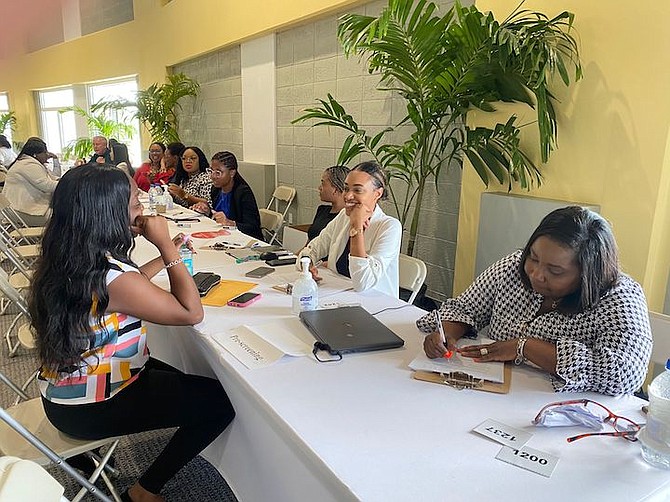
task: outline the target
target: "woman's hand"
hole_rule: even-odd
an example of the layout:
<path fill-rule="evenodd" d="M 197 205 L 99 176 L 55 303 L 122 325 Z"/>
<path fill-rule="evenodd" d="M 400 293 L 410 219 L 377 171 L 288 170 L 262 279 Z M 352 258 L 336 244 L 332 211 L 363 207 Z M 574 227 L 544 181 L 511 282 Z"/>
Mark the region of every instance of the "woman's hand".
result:
<path fill-rule="evenodd" d="M 176 184 L 172 183 L 171 182 L 168 186 L 168 191 L 174 198 L 175 196 L 182 200 L 186 200 L 186 193 L 183 188 Z"/>
<path fill-rule="evenodd" d="M 139 215 L 131 225 L 131 229 L 135 234 L 144 236 L 146 239 L 160 249 L 161 247 L 174 242 L 174 241 L 170 239 L 167 221 L 163 216 L 149 216 Z"/>
<path fill-rule="evenodd" d="M 190 209 L 197 212 L 202 214 L 209 215 L 211 211 L 210 207 L 209 206 L 206 202 L 198 202 L 190 207 Z"/>
<path fill-rule="evenodd" d="M 172 238 L 172 241 L 176 249 L 179 250 L 182 245 L 186 245 L 188 249 L 194 253 L 198 253 L 195 250 L 191 239 L 181 232 Z"/>
<path fill-rule="evenodd" d="M 309 270 L 315 282 L 319 282 L 323 279 L 321 278 L 318 272 L 318 267 L 312 265 Z"/>
<path fill-rule="evenodd" d="M 236 222 L 232 220 L 228 219 L 224 212 L 223 212 L 216 211 L 212 213 L 212 217 L 217 223 L 222 225 L 225 226 L 236 226 Z"/>
<path fill-rule="evenodd" d="M 371 217 L 374 210 L 367 207 L 361 204 L 356 204 L 352 209 L 349 216 L 350 220 L 350 224 L 352 228 L 357 229 L 361 229 L 366 230 L 369 225 L 369 221 Z"/>
<path fill-rule="evenodd" d="M 517 338 L 505 341 L 498 341 L 490 344 L 472 345 L 460 348 L 459 352 L 462 356 L 471 358 L 478 362 L 486 362 L 497 361 L 502 362 L 514 360 L 516 357 Z"/>
<path fill-rule="evenodd" d="M 449 351 L 453 352 L 457 351 L 455 340 L 451 337 L 447 336 L 445 337 L 447 342 L 446 346 L 442 343 L 440 333 L 432 333 L 426 336 L 425 336 L 423 345 L 426 355 L 430 358 L 439 358 L 444 356 Z"/>

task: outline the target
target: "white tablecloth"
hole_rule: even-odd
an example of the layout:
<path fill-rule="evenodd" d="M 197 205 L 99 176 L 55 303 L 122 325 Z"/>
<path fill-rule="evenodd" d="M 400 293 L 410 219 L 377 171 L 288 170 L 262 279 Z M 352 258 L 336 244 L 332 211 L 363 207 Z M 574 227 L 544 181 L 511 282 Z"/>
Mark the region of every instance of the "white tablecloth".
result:
<path fill-rule="evenodd" d="M 666 497 L 670 487 L 670 473 L 650 467 L 641 458 L 638 444 L 615 438 L 586 438 L 570 444 L 564 439 L 577 433 L 575 428 L 537 429 L 529 423 L 543 405 L 568 398 L 589 397 L 634 420 L 644 420 L 639 411 L 643 402 L 633 397 L 614 398 L 590 393 L 565 395 L 553 393 L 547 374 L 525 367 L 514 369 L 510 394 L 502 395 L 469 390 L 462 391 L 412 379 L 408 364 L 420 349 L 421 336 L 413 322 L 422 312 L 411 306 L 379 313 L 377 317 L 407 342 L 405 348 L 371 353 L 346 355 L 340 363 L 317 363 L 313 357 L 292 358 L 287 356 L 271 367 L 250 371 L 210 337 L 243 324 L 263 324 L 290 313 L 290 296 L 271 290 L 276 269 L 253 290 L 262 292 L 264 298 L 246 308 L 206 307 L 205 320 L 195 328 L 149 325 L 151 353 L 186 371 L 215 376 L 223 383 L 238 413 L 231 426 L 204 454 L 219 469 L 241 501 L 450 500 L 592 500 L 627 501 Z M 487 417 L 533 433 L 529 446 L 561 457 L 552 477 L 546 478 L 494 459 L 501 446 L 470 431 Z M 199 250 L 194 263 L 196 270 L 216 271 L 226 278 L 244 279 L 244 273 L 260 264 L 256 262 L 237 264 L 220 252 Z M 404 303 L 377 293 L 331 292 L 324 303 L 360 303 L 372 313 Z M 138 243 L 135 259 L 152 257 L 150 245 Z"/>

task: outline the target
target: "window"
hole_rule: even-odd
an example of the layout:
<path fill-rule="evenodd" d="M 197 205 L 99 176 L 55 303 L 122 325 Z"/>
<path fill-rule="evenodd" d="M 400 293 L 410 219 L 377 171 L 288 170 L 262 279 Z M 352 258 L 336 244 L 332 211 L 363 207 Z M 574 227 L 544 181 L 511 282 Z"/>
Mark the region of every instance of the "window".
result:
<path fill-rule="evenodd" d="M 55 89 L 44 90 L 36 92 L 42 136 L 51 151 L 55 153 L 62 153 L 65 146 L 76 139 L 90 137 L 100 134 L 110 137 L 114 137 L 128 146 L 130 160 L 133 167 L 137 167 L 141 164 L 142 156 L 139 133 L 140 125 L 137 119 L 131 119 L 136 109 L 133 105 L 120 110 L 109 110 L 104 112 L 104 118 L 119 123 L 130 124 L 133 130 L 131 138 L 126 137 L 122 134 L 96 129 L 88 130 L 86 119 L 71 111 L 60 113 L 62 109 L 76 105 L 90 114 L 91 106 L 102 100 L 119 100 L 136 101 L 137 81 L 135 77 L 131 77 L 81 85 L 76 85 Z M 97 112 L 92 115 L 99 116 L 101 112 Z"/>
<path fill-rule="evenodd" d="M 0 93 L 0 115 L 4 114 L 10 111 L 9 104 L 8 94 L 3 92 L 4 93 Z M 12 131 L 9 124 L 5 127 L 4 131 L 0 131 L 0 134 L 4 134 L 11 144 L 12 140 Z"/>
<path fill-rule="evenodd" d="M 52 152 L 60 154 L 66 145 L 77 138 L 77 132 L 74 112 L 70 111 L 63 113 L 59 111 L 63 108 L 69 107 L 74 105 L 74 92 L 72 87 L 37 92 L 38 98 L 39 115 L 41 127 L 41 134 L 49 149 Z"/>
<path fill-rule="evenodd" d="M 87 85 L 87 91 L 89 107 L 97 103 L 102 100 L 117 100 L 135 101 L 138 88 L 136 77 L 128 79 L 121 79 L 108 81 Z M 141 164 L 142 160 L 141 148 L 139 132 L 140 128 L 139 120 L 135 119 L 131 119 L 136 110 L 135 106 L 127 107 L 122 110 L 111 110 L 105 113 L 106 118 L 110 119 L 116 122 L 130 124 L 133 129 L 133 134 L 131 139 L 120 137 L 115 138 L 127 145 L 131 163 L 136 169 Z"/>

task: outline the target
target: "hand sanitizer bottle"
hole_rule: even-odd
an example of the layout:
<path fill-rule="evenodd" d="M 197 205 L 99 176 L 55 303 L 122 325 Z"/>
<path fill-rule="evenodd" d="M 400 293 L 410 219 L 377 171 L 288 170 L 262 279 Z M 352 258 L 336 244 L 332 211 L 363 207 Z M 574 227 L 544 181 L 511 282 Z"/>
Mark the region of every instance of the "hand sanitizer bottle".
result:
<path fill-rule="evenodd" d="M 302 270 L 302 274 L 293 286 L 292 293 L 292 313 L 298 316 L 301 311 L 317 310 L 318 305 L 318 288 L 317 284 L 312 277 L 310 270 L 310 258 L 306 256 L 300 259 Z"/>

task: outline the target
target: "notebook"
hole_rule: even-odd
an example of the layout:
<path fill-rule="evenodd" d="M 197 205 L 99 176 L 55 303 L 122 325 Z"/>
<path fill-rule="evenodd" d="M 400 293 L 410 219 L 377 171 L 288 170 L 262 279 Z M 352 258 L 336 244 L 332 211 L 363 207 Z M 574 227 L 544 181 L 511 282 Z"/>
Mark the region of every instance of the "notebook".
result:
<path fill-rule="evenodd" d="M 373 351 L 400 347 L 404 345 L 404 341 L 364 309 L 358 306 L 350 306 L 324 310 L 306 311 L 300 313 L 300 318 L 314 336 L 322 345 L 319 349 L 327 350 L 331 355 L 338 355 L 355 352 Z"/>

